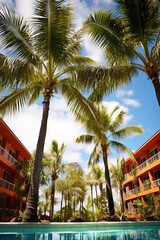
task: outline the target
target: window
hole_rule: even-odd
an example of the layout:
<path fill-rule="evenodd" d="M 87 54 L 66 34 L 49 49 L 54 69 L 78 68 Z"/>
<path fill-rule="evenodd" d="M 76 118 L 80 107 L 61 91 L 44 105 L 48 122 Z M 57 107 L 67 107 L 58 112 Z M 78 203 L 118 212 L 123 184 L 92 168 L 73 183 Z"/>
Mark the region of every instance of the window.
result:
<path fill-rule="evenodd" d="M 144 163 L 146 161 L 146 157 L 142 157 L 144 158 L 140 159 L 140 164 Z"/>
<path fill-rule="evenodd" d="M 10 148 L 9 153 L 13 158 L 15 158 L 15 154 Z"/>
<path fill-rule="evenodd" d="M 160 179 L 160 170 L 159 170 L 155 172 L 154 173 L 154 178 L 155 180 Z"/>
<path fill-rule="evenodd" d="M 156 148 L 150 152 L 150 157 L 151 157 L 158 153 L 158 149 Z"/>
<path fill-rule="evenodd" d="M 144 178 L 143 176 L 143 183 L 145 180 L 149 180 L 149 176 L 145 176 Z"/>
<path fill-rule="evenodd" d="M 11 176 L 8 172 L 4 172 L 3 177 L 3 179 L 9 182 L 10 182 L 11 178 Z"/>

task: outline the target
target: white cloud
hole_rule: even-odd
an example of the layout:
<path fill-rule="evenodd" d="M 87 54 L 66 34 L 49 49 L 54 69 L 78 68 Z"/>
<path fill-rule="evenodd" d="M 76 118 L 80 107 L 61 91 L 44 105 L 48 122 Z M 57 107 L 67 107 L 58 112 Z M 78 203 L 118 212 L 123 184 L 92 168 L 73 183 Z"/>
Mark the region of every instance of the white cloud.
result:
<path fill-rule="evenodd" d="M 136 107 L 140 107 L 140 103 L 137 99 L 133 99 L 125 98 L 123 100 L 124 104 L 128 105 L 129 106 Z"/>
<path fill-rule="evenodd" d="M 11 0 L 0 0 L 0 5 L 1 5 L 5 4 L 8 8 L 13 7 L 13 1 Z"/>
<path fill-rule="evenodd" d="M 121 100 L 125 105 L 135 107 L 140 107 L 141 104 L 140 103 L 138 99 L 132 99 L 127 97 L 129 97 L 133 95 L 134 95 L 134 94 L 133 90 L 125 90 L 121 89 L 116 92 L 116 97 L 120 99 L 121 99 Z"/>
<path fill-rule="evenodd" d="M 26 0 L 28 1 L 24 0 L 16 0 L 16 9 L 17 11 L 20 15 L 26 17 L 24 18 L 29 18 L 31 16 L 33 12 L 33 0 Z"/>
<path fill-rule="evenodd" d="M 75 21 L 75 23 L 76 30 L 79 30 L 81 28 L 83 23 L 89 15 L 90 14 L 90 10 L 88 6 L 87 5 L 86 1 L 76 0 L 68 0 L 68 2 L 72 5 L 74 9 L 73 11 L 75 19 L 74 23 Z"/>
<path fill-rule="evenodd" d="M 120 90 L 116 91 L 116 94 L 117 98 L 121 98 L 127 96 L 128 97 L 134 95 L 134 94 L 133 90 L 128 90 L 118 89 Z"/>
<path fill-rule="evenodd" d="M 113 0 L 93 0 L 94 7 L 95 6 L 97 6 L 101 4 L 109 4 L 113 3 Z"/>

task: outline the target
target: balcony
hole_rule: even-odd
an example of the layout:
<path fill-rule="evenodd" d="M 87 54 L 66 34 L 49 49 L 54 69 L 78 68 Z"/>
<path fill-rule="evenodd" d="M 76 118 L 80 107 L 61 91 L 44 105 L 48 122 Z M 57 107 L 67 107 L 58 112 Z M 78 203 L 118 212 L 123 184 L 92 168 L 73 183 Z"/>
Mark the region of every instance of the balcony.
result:
<path fill-rule="evenodd" d="M 139 193 L 141 193 L 150 189 L 154 189 L 155 188 L 160 187 L 160 179 L 158 179 L 150 183 L 146 184 L 144 184 L 140 187 L 138 187 L 129 191 L 125 193 L 125 197 L 128 197 L 133 195 L 136 194 L 139 196 Z"/>
<path fill-rule="evenodd" d="M 144 162 L 140 165 L 136 167 L 135 171 L 136 175 L 140 172 L 139 171 L 143 170 L 144 169 L 155 162 L 159 160 L 160 160 L 160 152 L 159 152 Z M 125 174 L 125 181 L 129 179 L 130 177 L 134 175 L 133 172 L 133 171 L 130 172 Z"/>
<path fill-rule="evenodd" d="M 19 189 L 16 185 L 9 182 L 1 178 L 0 179 L 0 187 L 7 189 L 14 192 L 17 192 Z"/>
<path fill-rule="evenodd" d="M 5 149 L 0 146 L 0 154 L 6 158 L 4 159 L 6 159 L 11 162 L 14 166 L 17 166 L 19 164 L 17 160 L 8 153 Z"/>

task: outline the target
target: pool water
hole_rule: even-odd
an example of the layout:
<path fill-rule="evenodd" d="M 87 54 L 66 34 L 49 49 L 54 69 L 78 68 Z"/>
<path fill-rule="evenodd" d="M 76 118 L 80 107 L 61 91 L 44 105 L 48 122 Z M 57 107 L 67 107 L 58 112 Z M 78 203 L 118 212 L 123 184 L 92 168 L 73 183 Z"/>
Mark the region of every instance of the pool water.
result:
<path fill-rule="evenodd" d="M 47 224 L 41 223 L 37 224 L 31 223 L 28 224 L 24 223 L 0 223 L 0 240 L 160 240 L 160 222 L 127 222 L 127 223 L 124 222 L 120 223 L 78 223 L 80 224 L 74 223 L 51 223 Z"/>

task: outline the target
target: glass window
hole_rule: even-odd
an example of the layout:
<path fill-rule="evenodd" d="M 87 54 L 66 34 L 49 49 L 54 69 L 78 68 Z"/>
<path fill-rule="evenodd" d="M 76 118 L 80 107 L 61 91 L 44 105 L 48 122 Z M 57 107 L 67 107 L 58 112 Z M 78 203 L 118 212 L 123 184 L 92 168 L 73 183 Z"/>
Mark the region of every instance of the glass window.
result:
<path fill-rule="evenodd" d="M 11 175 L 9 173 L 5 172 L 4 171 L 3 178 L 3 179 L 9 182 L 10 182 L 11 179 Z"/>
<path fill-rule="evenodd" d="M 156 148 L 150 152 L 150 157 L 151 157 L 158 153 L 158 149 Z"/>
<path fill-rule="evenodd" d="M 13 158 L 15 158 L 15 154 L 10 148 L 9 153 Z"/>
<path fill-rule="evenodd" d="M 140 160 L 140 164 L 144 163 L 146 161 L 146 157 L 144 157 Z"/>
<path fill-rule="evenodd" d="M 155 179 L 160 179 L 160 170 L 159 170 L 155 172 L 154 173 L 154 179 L 157 180 Z"/>

